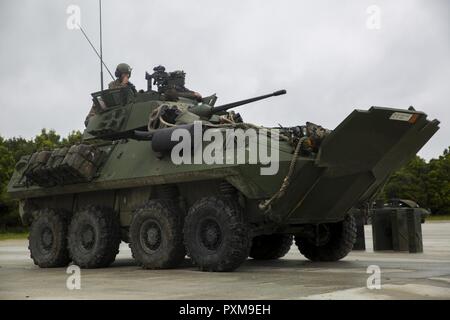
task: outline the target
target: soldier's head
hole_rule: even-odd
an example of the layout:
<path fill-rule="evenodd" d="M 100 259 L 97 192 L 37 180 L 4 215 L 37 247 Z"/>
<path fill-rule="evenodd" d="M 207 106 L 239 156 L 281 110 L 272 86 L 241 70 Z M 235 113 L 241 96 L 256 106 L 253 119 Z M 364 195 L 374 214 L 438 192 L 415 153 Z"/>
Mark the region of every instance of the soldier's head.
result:
<path fill-rule="evenodd" d="M 124 63 L 119 63 L 116 68 L 115 75 L 118 79 L 122 80 L 125 76 L 127 78 L 131 77 L 131 73 L 132 69 L 128 64 Z"/>

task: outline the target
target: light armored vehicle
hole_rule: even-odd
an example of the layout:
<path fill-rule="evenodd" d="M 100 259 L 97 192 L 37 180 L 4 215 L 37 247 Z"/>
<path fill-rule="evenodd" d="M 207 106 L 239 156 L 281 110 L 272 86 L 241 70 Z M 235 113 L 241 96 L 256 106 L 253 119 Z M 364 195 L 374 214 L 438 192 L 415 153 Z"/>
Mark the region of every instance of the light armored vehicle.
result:
<path fill-rule="evenodd" d="M 240 266 L 249 256 L 255 259 L 277 259 L 286 254 L 294 240 L 301 254 L 312 261 L 335 261 L 343 258 L 351 251 L 356 235 L 354 218 L 349 212 L 371 200 L 392 173 L 414 156 L 439 128 L 437 120 L 427 120 L 427 115 L 420 111 L 375 107 L 365 110 L 355 110 L 331 132 L 311 123 L 295 127 L 264 128 L 243 122 L 239 115 L 226 110 L 271 96 L 285 94 L 283 90 L 271 94 L 217 107 L 215 95 L 198 100 L 165 93 L 152 88 L 152 77 L 148 76 L 149 85 L 146 91 L 136 92 L 128 88 L 106 90 L 92 94 L 97 112 L 89 121 L 81 144 L 55 150 L 43 150 L 22 158 L 17 164 L 8 188 L 10 195 L 20 200 L 20 213 L 23 223 L 30 226 L 29 247 L 33 261 L 41 267 L 62 267 L 72 262 L 83 268 L 106 267 L 114 261 L 121 241 L 129 243 L 133 257 L 140 266 L 151 269 L 179 267 L 187 255 L 201 271 L 231 271 Z M 224 160 L 211 163 L 194 161 L 205 153 L 212 140 L 205 139 L 207 130 L 211 136 L 223 135 L 225 141 L 236 142 L 222 154 L 217 149 L 213 156 Z M 257 161 L 250 161 L 255 146 L 271 155 L 278 155 L 272 163 L 264 162 L 259 155 Z M 180 150 L 178 160 L 174 160 L 174 149 L 180 147 L 174 136 L 190 137 L 189 147 Z M 239 131 L 244 133 L 244 139 L 239 142 L 239 137 L 225 138 Z M 240 152 L 246 157 L 244 162 L 236 161 Z M 199 133 L 204 138 L 196 143 Z M 270 165 L 277 170 L 269 173 Z M 227 150 L 235 151 L 230 157 Z"/>

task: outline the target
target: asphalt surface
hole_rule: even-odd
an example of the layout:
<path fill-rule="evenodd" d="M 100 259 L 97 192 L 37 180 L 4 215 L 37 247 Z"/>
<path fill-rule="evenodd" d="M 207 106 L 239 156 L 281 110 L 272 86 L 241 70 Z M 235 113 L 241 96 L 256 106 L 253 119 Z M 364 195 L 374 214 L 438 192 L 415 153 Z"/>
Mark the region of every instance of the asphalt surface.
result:
<path fill-rule="evenodd" d="M 65 268 L 41 269 L 35 266 L 29 256 L 26 240 L 8 240 L 0 241 L 0 299 L 204 299 L 208 300 L 213 299 L 450 299 L 450 222 L 428 222 L 423 225 L 424 253 L 415 254 L 392 252 L 372 252 L 371 226 L 366 226 L 366 251 L 354 251 L 342 261 L 330 263 L 314 263 L 305 259 L 294 246 L 285 258 L 274 261 L 257 261 L 250 259 L 235 272 L 227 273 L 209 273 L 197 271 L 187 258 L 181 268 L 170 270 L 143 270 L 135 265 L 127 245 L 122 243 L 116 262 L 109 268 L 101 269 L 81 270 L 80 282 L 81 288 L 69 290 L 66 285 L 69 275 Z M 368 289 L 367 282 L 372 273 L 367 273 L 367 268 L 372 265 L 379 266 L 381 274 L 381 289 Z M 377 284 L 373 280 L 369 284 Z"/>

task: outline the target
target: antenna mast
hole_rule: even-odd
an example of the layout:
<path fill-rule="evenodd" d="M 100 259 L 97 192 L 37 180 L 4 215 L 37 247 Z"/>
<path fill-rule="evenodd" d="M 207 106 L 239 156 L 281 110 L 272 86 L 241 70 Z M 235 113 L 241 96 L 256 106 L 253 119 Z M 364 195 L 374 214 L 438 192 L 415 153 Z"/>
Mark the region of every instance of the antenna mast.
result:
<path fill-rule="evenodd" d="M 102 42 L 102 11 L 101 0 L 99 0 L 99 14 L 100 40 L 100 71 L 101 87 L 101 91 L 103 91 L 104 87 L 103 88 L 104 83 L 103 78 L 103 67 Z"/>
<path fill-rule="evenodd" d="M 91 47 L 94 51 L 95 53 L 102 62 L 103 66 L 105 67 L 112 79 L 113 80 L 115 79 L 108 67 L 102 59 L 100 59 L 100 55 L 97 50 L 92 43 L 82 27 L 78 23 L 78 27 L 84 36 L 86 40 L 87 40 Z"/>

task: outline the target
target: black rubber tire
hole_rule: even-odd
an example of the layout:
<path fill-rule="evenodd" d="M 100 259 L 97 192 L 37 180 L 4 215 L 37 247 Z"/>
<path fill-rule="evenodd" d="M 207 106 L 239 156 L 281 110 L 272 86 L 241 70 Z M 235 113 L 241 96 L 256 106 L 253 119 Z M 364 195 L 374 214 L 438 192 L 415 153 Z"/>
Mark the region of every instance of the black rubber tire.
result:
<path fill-rule="evenodd" d="M 289 251 L 293 242 L 293 236 L 288 234 L 272 234 L 270 235 L 263 235 L 257 236 L 253 238 L 249 256 L 256 260 L 271 260 L 278 259 L 286 255 Z"/>
<path fill-rule="evenodd" d="M 337 261 L 345 257 L 351 251 L 356 240 L 356 235 L 357 235 L 355 219 L 352 215 L 347 215 L 343 221 L 336 223 L 328 224 L 330 231 L 329 239 L 324 245 L 316 246 L 311 240 L 295 236 L 295 241 L 300 252 L 308 259 L 312 261 Z"/>
<path fill-rule="evenodd" d="M 69 253 L 67 247 L 68 214 L 50 209 L 46 209 L 37 213 L 37 215 L 31 225 L 29 236 L 29 245 L 30 255 L 35 265 L 37 265 L 42 268 L 48 268 L 63 267 L 68 265 L 70 261 Z"/>
<path fill-rule="evenodd" d="M 130 247 L 133 257 L 139 265 L 146 269 L 160 269 L 173 268 L 179 266 L 184 260 L 186 253 L 183 241 L 183 215 L 180 209 L 170 200 L 150 200 L 142 207 L 134 213 L 130 227 Z M 148 240 L 151 235 L 152 239 Z"/>
<path fill-rule="evenodd" d="M 109 266 L 114 261 L 116 256 L 119 251 L 119 247 L 121 240 L 121 233 L 119 224 L 119 220 L 115 212 L 110 208 L 95 206 L 89 206 L 75 213 L 69 226 L 68 245 L 70 254 L 74 264 L 82 268 L 100 268 Z"/>
<path fill-rule="evenodd" d="M 248 257 L 250 246 L 248 227 L 244 219 L 242 209 L 235 199 L 231 197 L 206 197 L 195 202 L 189 210 L 184 227 L 184 240 L 187 251 L 194 264 L 198 266 L 201 271 L 217 271 L 221 272 L 232 271 L 239 267 Z"/>

